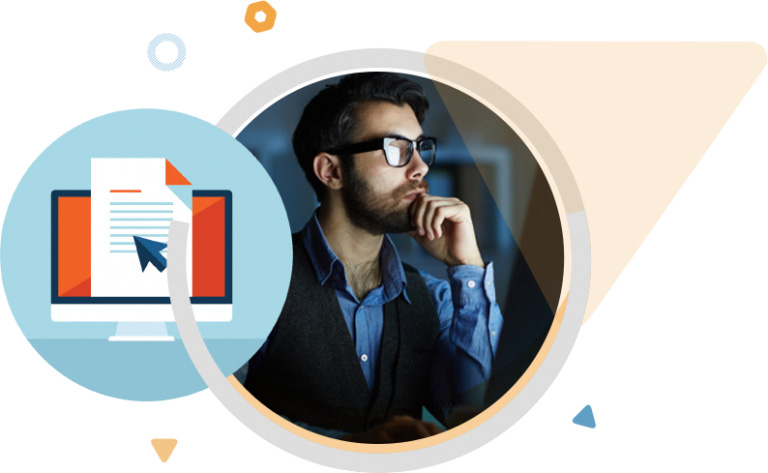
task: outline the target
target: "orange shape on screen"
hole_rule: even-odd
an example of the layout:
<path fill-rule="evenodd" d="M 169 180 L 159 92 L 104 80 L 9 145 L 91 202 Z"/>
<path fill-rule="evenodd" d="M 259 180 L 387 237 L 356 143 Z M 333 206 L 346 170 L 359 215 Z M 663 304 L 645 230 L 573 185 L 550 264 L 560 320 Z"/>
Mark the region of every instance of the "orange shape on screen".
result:
<path fill-rule="evenodd" d="M 58 197 L 58 266 L 59 270 L 57 294 L 61 297 L 89 297 L 91 290 L 91 260 L 90 245 L 91 241 L 90 228 L 90 197 Z"/>
<path fill-rule="evenodd" d="M 192 277 L 192 292 L 195 297 L 224 297 L 226 293 L 226 243 L 225 198 L 217 196 L 212 197 L 195 197 L 193 201 L 193 218 L 192 237 L 194 269 Z"/>

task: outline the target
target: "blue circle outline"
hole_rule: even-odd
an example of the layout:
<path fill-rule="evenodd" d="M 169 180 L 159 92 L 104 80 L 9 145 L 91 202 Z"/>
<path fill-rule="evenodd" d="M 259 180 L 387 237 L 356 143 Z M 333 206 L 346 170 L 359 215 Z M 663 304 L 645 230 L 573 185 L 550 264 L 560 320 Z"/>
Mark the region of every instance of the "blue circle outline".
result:
<path fill-rule="evenodd" d="M 183 63 L 186 57 L 186 48 L 184 42 L 177 36 L 171 33 L 163 33 L 156 36 L 149 44 L 147 50 L 147 55 L 150 62 L 154 67 L 162 71 L 172 71 L 179 68 Z M 177 50 L 177 56 L 175 60 L 167 63 L 159 60 L 156 54 L 156 49 L 164 42 L 170 42 L 176 46 Z"/>

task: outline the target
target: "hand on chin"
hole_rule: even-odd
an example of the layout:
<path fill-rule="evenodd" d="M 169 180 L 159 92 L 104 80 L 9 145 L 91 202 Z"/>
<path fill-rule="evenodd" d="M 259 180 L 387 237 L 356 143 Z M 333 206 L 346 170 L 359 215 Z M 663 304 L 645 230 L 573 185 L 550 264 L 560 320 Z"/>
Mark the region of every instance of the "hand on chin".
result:
<path fill-rule="evenodd" d="M 450 266 L 463 265 L 473 265 L 484 266 L 477 244 L 469 207 L 457 198 L 449 197 L 439 197 L 424 193 L 419 195 L 409 207 L 410 220 L 413 228 L 409 233 L 430 255 Z"/>

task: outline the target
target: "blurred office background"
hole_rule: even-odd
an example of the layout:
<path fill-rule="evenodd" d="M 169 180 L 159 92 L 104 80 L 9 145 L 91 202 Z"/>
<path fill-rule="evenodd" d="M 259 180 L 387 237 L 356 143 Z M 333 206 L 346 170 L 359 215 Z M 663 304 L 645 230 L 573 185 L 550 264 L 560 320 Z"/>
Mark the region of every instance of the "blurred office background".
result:
<path fill-rule="evenodd" d="M 537 162 L 523 142 L 507 124 L 482 104 L 454 88 L 415 76 L 407 76 L 423 87 L 430 103 L 430 108 L 422 127 L 426 135 L 437 136 L 438 146 L 436 161 L 426 177 L 432 194 L 458 197 L 470 206 L 483 259 L 494 262 L 497 299 L 505 319 L 500 346 L 494 365 L 494 378 L 482 390 L 486 405 L 492 403 L 516 382 L 536 355 L 549 329 L 559 300 L 563 277 L 563 240 L 562 229 L 552 192 Z M 337 82 L 339 78 L 331 78 L 306 86 L 282 98 L 257 116 L 237 137 L 260 161 L 275 182 L 287 210 L 292 232 L 300 231 L 312 214 L 317 204 L 314 193 L 303 174 L 291 147 L 292 134 L 306 103 L 327 84 Z M 446 278 L 445 266 L 431 257 L 406 235 L 392 235 L 402 260 L 437 277 Z"/>

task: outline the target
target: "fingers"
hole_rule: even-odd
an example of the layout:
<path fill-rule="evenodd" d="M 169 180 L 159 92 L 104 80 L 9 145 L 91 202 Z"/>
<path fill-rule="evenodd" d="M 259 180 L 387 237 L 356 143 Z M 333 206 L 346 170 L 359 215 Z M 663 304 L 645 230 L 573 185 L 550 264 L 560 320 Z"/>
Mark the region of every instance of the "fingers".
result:
<path fill-rule="evenodd" d="M 391 419 L 382 425 L 381 433 L 383 437 L 387 437 L 396 442 L 410 441 L 428 437 L 442 431 L 434 424 L 415 419 L 409 416 L 396 416 Z"/>
<path fill-rule="evenodd" d="M 425 237 L 430 240 L 441 238 L 443 235 L 443 230 L 442 226 L 445 220 L 454 221 L 459 221 L 463 218 L 463 214 L 468 212 L 467 206 L 458 199 L 433 196 L 426 194 L 422 194 L 411 206 L 411 222 L 419 236 Z"/>
<path fill-rule="evenodd" d="M 438 426 L 433 423 L 415 419 L 410 416 L 394 416 L 385 422 L 366 431 L 344 436 L 342 440 L 361 443 L 391 443 L 411 441 L 427 437 L 441 433 L 442 431 Z"/>
<path fill-rule="evenodd" d="M 431 435 L 435 435 L 440 433 L 443 431 L 437 425 L 431 422 L 423 422 L 423 423 Z"/>
<path fill-rule="evenodd" d="M 423 224 L 429 239 L 432 240 L 442 237 L 442 223 L 446 216 L 445 206 L 452 205 L 444 201 L 432 200 L 426 204 L 426 210 L 423 219 Z"/>
<path fill-rule="evenodd" d="M 406 419 L 399 419 L 395 418 L 384 424 L 383 433 L 396 441 L 409 441 L 418 439 L 427 436 L 429 432 L 423 431 L 419 431 L 419 427 L 420 427 L 415 419 L 409 417 Z"/>
<path fill-rule="evenodd" d="M 422 225 L 423 221 L 423 217 L 426 210 L 424 198 L 426 194 L 423 194 L 413 202 L 410 207 L 411 221 L 412 226 L 415 227 L 416 231 L 420 237 L 426 237 L 426 231 Z"/>

